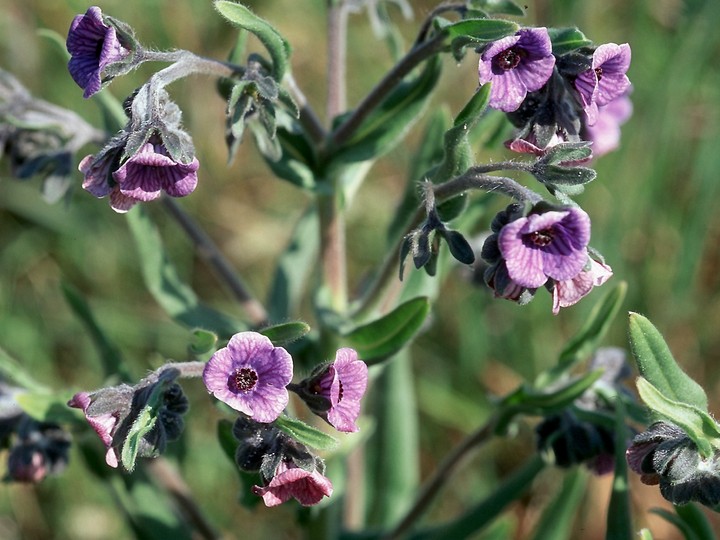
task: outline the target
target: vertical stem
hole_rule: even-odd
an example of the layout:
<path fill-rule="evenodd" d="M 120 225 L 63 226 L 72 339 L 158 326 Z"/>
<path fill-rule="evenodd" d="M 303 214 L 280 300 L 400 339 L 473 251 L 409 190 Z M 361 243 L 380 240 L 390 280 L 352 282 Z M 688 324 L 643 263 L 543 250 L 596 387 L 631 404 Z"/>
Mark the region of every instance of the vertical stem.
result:
<path fill-rule="evenodd" d="M 338 186 L 333 181 L 333 193 L 319 195 L 317 200 L 319 217 L 321 255 L 323 278 L 323 283 L 328 287 L 330 294 L 331 307 L 339 313 L 346 311 L 348 301 L 347 294 L 347 276 L 345 247 L 345 220 L 341 205 L 341 195 L 338 191 Z"/>
<path fill-rule="evenodd" d="M 329 193 L 319 195 L 317 200 L 320 223 L 321 256 L 322 262 L 323 282 L 329 289 L 332 308 L 341 313 L 347 309 L 347 283 L 344 206 L 341 188 L 336 178 L 326 178 L 330 188 Z M 328 0 L 328 39 L 327 110 L 328 122 L 344 110 L 346 99 L 345 75 L 346 69 L 346 43 L 348 15 L 344 0 Z"/>
<path fill-rule="evenodd" d="M 346 48 L 348 12 L 344 0 L 329 0 L 327 58 L 327 121 L 331 124 L 334 117 L 346 109 Z"/>

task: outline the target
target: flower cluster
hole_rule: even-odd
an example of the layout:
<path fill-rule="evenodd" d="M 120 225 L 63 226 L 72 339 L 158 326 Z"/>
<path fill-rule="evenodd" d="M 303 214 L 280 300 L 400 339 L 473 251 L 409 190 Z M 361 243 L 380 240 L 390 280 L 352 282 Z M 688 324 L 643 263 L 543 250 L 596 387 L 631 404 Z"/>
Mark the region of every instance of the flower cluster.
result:
<path fill-rule="evenodd" d="M 506 143 L 512 150 L 540 154 L 557 143 L 584 140 L 594 141 L 594 155 L 598 156 L 615 148 L 619 137 L 619 125 L 628 119 L 631 111 L 628 96 L 630 82 L 626 74 L 630 64 L 631 52 L 628 44 L 605 44 L 592 48 L 578 48 L 560 55 L 553 54 L 551 38 L 546 28 L 523 28 L 513 35 L 488 44 L 481 53 L 479 64 L 479 84 L 492 83 L 489 105 L 506 113 L 519 130 L 514 139 Z"/>
<path fill-rule="evenodd" d="M 557 314 L 560 308 L 572 305 L 589 293 L 592 288 L 605 282 L 612 274 L 611 268 L 589 256 L 590 220 L 587 214 L 579 207 L 554 207 L 542 202 L 528 209 L 517 203 L 510 205 L 496 216 L 491 225 L 492 234 L 486 239 L 482 249 L 482 256 L 490 265 L 485 272 L 485 281 L 495 292 L 496 296 L 524 303 L 530 300 L 538 288 L 544 285 L 553 294 L 553 313 Z"/>
<path fill-rule="evenodd" d="M 207 363 L 203 375 L 205 386 L 215 397 L 257 422 L 268 423 L 277 420 L 289 401 L 288 389 L 297 393 L 311 409 L 339 431 L 353 432 L 358 430 L 355 422 L 360 412 L 360 401 L 367 389 L 367 365 L 359 359 L 353 349 L 345 348 L 338 350 L 334 362 L 321 365 L 307 378 L 297 384 L 291 384 L 293 365 L 291 355 L 283 347 L 275 347 L 267 337 L 255 332 L 242 332 L 232 336 L 226 347 L 219 349 Z"/>
<path fill-rule="evenodd" d="M 324 465 L 321 459 L 311 454 L 306 447 L 272 425 L 282 413 L 289 401 L 288 389 L 294 391 L 309 407 L 312 411 L 341 432 L 358 432 L 356 421 L 360 413 L 360 402 L 367 388 L 368 368 L 353 349 L 343 348 L 337 351 L 335 361 L 318 366 L 309 377 L 296 384 L 291 383 L 293 372 L 293 359 L 283 347 L 275 347 L 267 337 L 255 332 L 243 332 L 233 335 L 226 347 L 219 349 L 206 364 L 203 374 L 203 380 L 208 391 L 241 414 L 234 424 L 234 435 L 240 442 L 235 459 L 242 471 L 259 472 L 264 486 L 255 486 L 253 492 L 261 496 L 267 506 L 274 506 L 294 497 L 303 505 L 315 504 L 332 493 L 332 484 L 323 476 Z"/>
<path fill-rule="evenodd" d="M 326 496 L 331 496 L 333 488 L 329 479 L 324 476 L 325 466 L 323 460 L 310 453 L 306 446 L 298 442 L 272 425 L 256 422 L 244 416 L 240 416 L 233 425 L 233 434 L 240 443 L 236 452 L 235 460 L 240 469 L 247 472 L 259 472 L 263 485 L 255 485 L 252 492 L 262 497 L 267 507 L 277 506 L 294 497 L 301 505 L 310 506 L 318 503 Z"/>
<path fill-rule="evenodd" d="M 626 455 L 630 468 L 641 476 L 641 482 L 650 485 L 659 485 L 662 497 L 679 506 L 694 501 L 713 508 L 720 504 L 720 456 L 717 452 L 711 457 L 706 459 L 701 456 L 696 445 L 681 428 L 666 422 L 657 422 L 650 426 L 646 431 L 635 436 Z"/>

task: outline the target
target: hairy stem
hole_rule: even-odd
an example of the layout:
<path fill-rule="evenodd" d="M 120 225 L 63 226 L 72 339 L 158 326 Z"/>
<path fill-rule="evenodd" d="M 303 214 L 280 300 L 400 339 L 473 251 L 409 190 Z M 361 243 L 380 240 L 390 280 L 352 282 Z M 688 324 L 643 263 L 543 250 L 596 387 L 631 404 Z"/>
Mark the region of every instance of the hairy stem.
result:
<path fill-rule="evenodd" d="M 290 93 L 298 106 L 300 112 L 300 116 L 299 120 L 314 143 L 319 145 L 323 143 L 327 134 L 322 124 L 318 118 L 315 112 L 310 105 L 305 95 L 299 87 L 291 73 L 285 75 L 284 81 L 287 86 Z"/>
<path fill-rule="evenodd" d="M 445 457 L 433 473 L 420 488 L 420 492 L 415 502 L 405 516 L 392 531 L 385 536 L 382 540 L 395 540 L 400 538 L 416 523 L 439 493 L 442 486 L 448 482 L 456 469 L 466 462 L 472 451 L 488 440 L 492 436 L 497 417 L 493 415 L 486 423 L 473 433 L 468 436 Z"/>
<path fill-rule="evenodd" d="M 346 109 L 346 48 L 348 12 L 345 1 L 329 1 L 328 20 L 327 24 L 328 36 L 327 51 L 328 55 L 327 64 L 327 99 L 326 110 L 328 123 L 332 124 L 333 117 Z"/>
<path fill-rule="evenodd" d="M 529 201 L 534 204 L 542 200 L 541 196 L 510 178 L 490 175 L 485 173 L 490 171 L 514 168 L 525 171 L 527 167 L 521 163 L 513 162 L 504 162 L 495 164 L 473 167 L 469 169 L 463 174 L 444 183 L 432 186 L 432 192 L 438 204 L 468 190 L 480 190 L 492 193 L 500 193 L 508 196 L 519 202 Z M 403 234 L 393 249 L 385 258 L 374 280 L 365 293 L 361 301 L 354 311 L 353 317 L 361 318 L 369 314 L 383 297 L 388 288 L 394 280 L 399 263 L 399 257 L 404 238 Z M 426 215 L 426 209 L 424 204 L 413 216 L 406 230 L 405 234 L 409 233 L 421 224 Z"/>
<path fill-rule="evenodd" d="M 163 197 L 162 201 L 166 209 L 192 241 L 195 246 L 198 255 L 215 273 L 219 280 L 225 284 L 243 309 L 251 322 L 256 326 L 262 326 L 267 324 L 267 313 L 263 305 L 250 293 L 248 288 L 212 240 L 190 215 L 186 213 L 178 203 L 171 198 Z"/>

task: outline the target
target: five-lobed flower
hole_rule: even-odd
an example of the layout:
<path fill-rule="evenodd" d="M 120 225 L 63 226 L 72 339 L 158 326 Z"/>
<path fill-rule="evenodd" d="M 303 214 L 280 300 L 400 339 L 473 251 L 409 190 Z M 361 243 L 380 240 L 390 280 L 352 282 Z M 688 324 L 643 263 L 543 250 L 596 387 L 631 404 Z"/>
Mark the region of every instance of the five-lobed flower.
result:
<path fill-rule="evenodd" d="M 491 43 L 481 54 L 478 71 L 480 84 L 492 83 L 489 102 L 489 106 L 506 112 L 516 111 L 529 92 L 536 91 L 546 84 L 553 72 L 555 58 L 552 53 L 552 45 L 546 28 L 523 28 L 515 34 Z"/>
<path fill-rule="evenodd" d="M 577 207 L 569 207 L 564 209 L 543 211 L 539 213 L 533 213 L 510 222 L 501 229 L 498 235 L 498 248 L 505 262 L 510 279 L 517 284 L 530 289 L 542 286 L 551 278 L 557 281 L 569 280 L 576 277 L 584 268 L 588 260 L 587 247 L 590 237 L 590 219 L 584 211 Z"/>
<path fill-rule="evenodd" d="M 293 362 L 289 353 L 283 347 L 275 347 L 267 336 L 250 331 L 238 333 L 232 336 L 226 347 L 219 349 L 206 364 L 203 374 L 203 380 L 206 387 L 216 398 L 259 422 L 272 422 L 277 419 L 287 405 L 290 398 L 286 387 L 292 380 Z"/>

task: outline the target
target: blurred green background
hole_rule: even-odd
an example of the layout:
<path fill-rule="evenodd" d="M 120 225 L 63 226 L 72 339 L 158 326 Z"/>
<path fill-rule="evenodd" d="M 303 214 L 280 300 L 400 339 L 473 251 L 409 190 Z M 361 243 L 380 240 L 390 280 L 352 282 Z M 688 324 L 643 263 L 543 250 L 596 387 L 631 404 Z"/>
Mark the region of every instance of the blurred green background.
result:
<path fill-rule="evenodd" d="M 645 313 L 664 334 L 677 359 L 707 390 L 713 411 L 720 410 L 717 364 L 720 360 L 720 195 L 720 32 L 720 6 L 716 0 L 608 0 L 600 3 L 565 0 L 526 0 L 528 16 L 521 23 L 540 26 L 577 26 L 596 42 L 631 43 L 634 116 L 623 128 L 621 149 L 596 161 L 598 177 L 578 199 L 593 219 L 592 242 L 629 288 L 624 311 Z M 6 163 L 0 163 L 0 345 L 26 365 L 45 383 L 58 388 L 93 389 L 103 384 L 96 349 L 65 301 L 58 285 L 64 281 L 83 291 L 103 328 L 119 347 L 135 378 L 169 358 L 186 359 L 189 332 L 168 319 L 144 288 L 125 218 L 79 188 L 80 174 L 70 205 L 47 205 L 39 195 L 39 182 L 8 179 Z M 501 395 L 553 363 L 567 338 L 576 332 L 601 290 L 553 318 L 550 297 L 542 293 L 527 307 L 493 299 L 486 290 L 474 288 L 459 267 L 444 285 L 429 327 L 412 348 L 413 379 L 422 423 L 420 473 L 425 478 L 451 446 L 488 416 L 490 395 Z M 170 86 L 171 96 L 179 103 L 202 165 L 198 190 L 180 203 L 209 231 L 261 299 L 266 296 L 275 258 L 280 254 L 308 200 L 303 192 L 272 177 L 248 138 L 230 167 L 223 138 L 224 104 L 211 80 L 195 77 Z M 7 484 L 0 485 L 0 538 L 122 539 L 131 535 L 105 487 L 86 471 L 77 453 L 65 474 L 35 487 Z M 182 443 L 172 445 L 171 452 L 211 521 L 229 538 L 297 538 L 294 507 L 248 510 L 237 503 L 239 486 L 231 463 L 222 456 L 214 437 L 214 420 L 220 417 L 198 384 L 185 384 L 193 406 Z M 74 110 L 95 123 L 101 118 L 95 102 L 83 100 L 55 46 L 35 32 L 44 27 L 65 35 L 73 16 L 90 6 L 79 1 L 9 0 L 0 12 L 0 67 L 11 72 L 36 96 Z M 234 42 L 234 31 L 214 13 L 210 0 L 110 0 L 98 3 L 105 13 L 131 24 L 142 44 L 159 49 L 180 48 L 223 59 Z M 348 222 L 351 286 L 356 287 L 384 254 L 386 227 L 401 196 L 421 123 L 403 144 L 375 166 L 350 209 Z M 258 0 L 244 2 L 279 28 L 293 46 L 292 70 L 316 110 L 323 115 L 325 92 L 325 3 L 319 0 Z M 429 519 L 449 519 L 487 493 L 495 480 L 517 467 L 532 450 L 532 425 L 522 425 L 514 438 L 497 441 L 483 449 L 444 492 Z M 365 13 L 350 16 L 348 59 L 349 105 L 360 100 L 392 64 L 386 46 L 374 37 Z M 205 301 L 241 318 L 228 293 L 192 253 L 189 242 L 157 205 L 150 205 L 178 268 Z M 476 56 L 470 52 L 460 65 L 446 57 L 442 82 L 429 107 L 447 103 L 456 113 L 477 88 Z M 550 470 L 505 520 L 511 537 L 525 538 L 562 477 Z M 609 478 L 590 478 L 587 496 L 581 501 L 574 530 L 584 538 L 603 538 Z M 646 511 L 653 506 L 667 507 L 657 490 L 632 481 L 637 527 L 650 525 L 658 538 L 672 538 L 676 531 Z M 414 20 L 404 22 L 398 9 L 390 9 L 409 45 L 420 22 L 436 2 L 413 0 Z M 147 65 L 111 84 L 110 91 L 122 100 L 159 66 Z M 627 347 L 625 315 L 616 321 L 606 344 Z M 510 157 L 504 150 L 477 147 L 477 162 Z M 710 518 L 720 530 L 720 519 L 712 513 Z"/>

